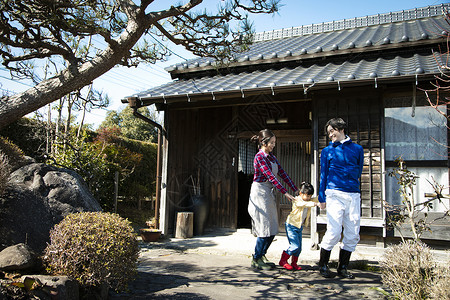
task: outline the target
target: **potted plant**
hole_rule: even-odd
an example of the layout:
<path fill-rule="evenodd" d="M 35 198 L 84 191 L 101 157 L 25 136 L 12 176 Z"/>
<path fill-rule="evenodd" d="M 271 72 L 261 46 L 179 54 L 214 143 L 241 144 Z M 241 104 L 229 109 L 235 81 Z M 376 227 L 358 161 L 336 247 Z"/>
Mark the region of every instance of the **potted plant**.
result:
<path fill-rule="evenodd" d="M 141 228 L 140 231 L 140 235 L 143 241 L 146 242 L 153 242 L 158 241 L 161 235 L 161 230 L 150 228 Z"/>
<path fill-rule="evenodd" d="M 140 234 L 141 237 L 144 242 L 154 242 L 160 239 L 161 233 L 161 230 L 158 230 L 154 218 L 150 219 L 152 220 L 146 221 L 148 228 L 142 228 L 139 230 Z"/>

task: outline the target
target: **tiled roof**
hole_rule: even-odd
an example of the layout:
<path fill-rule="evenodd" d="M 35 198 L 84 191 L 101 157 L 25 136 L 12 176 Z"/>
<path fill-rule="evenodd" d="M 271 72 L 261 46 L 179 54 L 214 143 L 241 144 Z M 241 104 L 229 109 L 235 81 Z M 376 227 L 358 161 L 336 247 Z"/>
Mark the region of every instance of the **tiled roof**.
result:
<path fill-rule="evenodd" d="M 256 33 L 254 38 L 254 42 L 284 38 L 289 37 L 301 36 L 319 33 L 371 26 L 406 21 L 442 15 L 444 9 L 448 9 L 449 5 L 448 3 L 439 5 L 425 7 L 386 13 L 340 20 L 296 27 L 288 28 Z"/>
<path fill-rule="evenodd" d="M 400 47 L 407 42 L 414 42 L 442 38 L 442 34 L 446 34 L 445 29 L 450 28 L 443 15 L 443 9 L 450 9 L 450 3 L 440 5 L 385 14 L 304 26 L 311 29 L 301 31 L 298 27 L 286 30 L 289 34 L 281 33 L 275 34 L 280 31 L 275 31 L 256 34 L 256 41 L 248 51 L 235 54 L 235 62 L 243 64 L 260 64 L 266 61 L 273 63 L 279 60 L 285 61 L 290 60 L 305 59 L 312 55 L 319 56 L 336 55 L 340 50 L 357 51 L 367 51 L 376 50 L 380 47 L 386 48 Z M 198 69 L 207 68 L 214 69 L 212 58 L 198 58 L 166 68 L 166 70 L 174 74 L 179 73 L 194 72 Z M 278 38 L 282 36 L 288 36 L 292 37 Z"/>
<path fill-rule="evenodd" d="M 249 92 L 262 89 L 299 88 L 304 90 L 312 86 L 330 85 L 337 88 L 360 81 L 369 80 L 377 84 L 381 81 L 422 76 L 441 72 L 434 56 L 431 52 L 431 44 L 444 41 L 450 26 L 442 15 L 426 17 L 422 16 L 418 19 L 404 18 L 405 20 L 362 27 L 335 30 L 284 38 L 276 38 L 254 43 L 248 51 L 239 54 L 230 65 L 234 68 L 233 72 L 225 75 L 217 74 L 208 59 L 204 58 L 195 59 L 168 69 L 177 80 L 134 95 L 141 99 L 168 99 L 184 97 L 188 100 L 192 97 L 209 95 L 213 98 L 222 93 L 241 93 L 243 97 Z M 427 7 L 429 12 L 435 12 L 444 6 Z"/>
<path fill-rule="evenodd" d="M 297 87 L 304 90 L 313 85 L 332 84 L 338 89 L 359 80 L 372 80 L 375 85 L 385 80 L 396 79 L 406 76 L 414 77 L 432 73 L 439 73 L 435 55 L 431 54 L 416 54 L 409 56 L 399 56 L 380 57 L 376 59 L 355 59 L 338 63 L 330 62 L 322 65 L 316 64 L 309 66 L 299 66 L 292 68 L 270 69 L 263 71 L 258 70 L 251 72 L 246 72 L 235 74 L 208 76 L 190 79 L 180 79 L 135 95 L 142 99 L 159 98 L 183 97 L 188 100 L 192 97 L 209 95 L 213 98 L 222 93 L 231 92 L 240 93 L 244 96 L 251 91 L 265 88 L 275 90 L 281 88 L 292 88 Z M 438 61 L 442 59 L 437 56 Z"/>

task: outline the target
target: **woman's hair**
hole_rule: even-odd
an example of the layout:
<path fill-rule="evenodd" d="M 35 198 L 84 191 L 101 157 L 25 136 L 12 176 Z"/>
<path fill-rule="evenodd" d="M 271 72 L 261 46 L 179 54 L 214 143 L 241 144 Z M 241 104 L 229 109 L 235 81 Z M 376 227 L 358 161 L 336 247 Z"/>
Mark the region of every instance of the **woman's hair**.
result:
<path fill-rule="evenodd" d="M 252 142 L 258 142 L 259 147 L 260 147 L 267 144 L 272 137 L 275 136 L 273 132 L 271 130 L 267 129 L 262 129 L 264 130 L 259 131 L 258 135 L 254 135 L 251 139 Z"/>
<path fill-rule="evenodd" d="M 314 194 L 314 188 L 312 184 L 307 182 L 303 182 L 300 184 L 300 188 L 299 190 L 301 194 L 312 195 Z"/>
<path fill-rule="evenodd" d="M 328 126 L 330 126 L 334 129 L 340 131 L 343 129 L 344 129 L 344 134 L 347 134 L 347 125 L 345 121 L 341 118 L 332 118 L 326 123 L 324 128 L 325 134 L 328 134 L 327 130 Z"/>

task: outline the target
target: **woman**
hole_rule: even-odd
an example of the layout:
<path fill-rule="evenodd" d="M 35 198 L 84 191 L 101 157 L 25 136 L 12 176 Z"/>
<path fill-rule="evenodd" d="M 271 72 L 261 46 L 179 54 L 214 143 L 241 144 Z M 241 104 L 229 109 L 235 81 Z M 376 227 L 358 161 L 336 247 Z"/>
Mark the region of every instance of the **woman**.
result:
<path fill-rule="evenodd" d="M 276 176 L 278 174 L 289 186 L 296 194 L 298 189 L 284 170 L 272 152 L 276 143 L 276 137 L 270 130 L 264 129 L 259 132 L 259 134 L 252 137 L 252 141 L 258 141 L 260 149 L 254 159 L 254 171 L 255 171 L 250 193 L 248 211 L 252 219 L 252 229 L 253 233 L 257 238 L 255 249 L 252 260 L 251 266 L 259 269 L 268 270 L 274 267 L 274 263 L 268 262 L 265 255 L 275 236 L 278 232 L 278 218 L 277 207 L 274 192 L 274 186 L 290 200 L 294 202 L 295 198 L 288 193 Z"/>

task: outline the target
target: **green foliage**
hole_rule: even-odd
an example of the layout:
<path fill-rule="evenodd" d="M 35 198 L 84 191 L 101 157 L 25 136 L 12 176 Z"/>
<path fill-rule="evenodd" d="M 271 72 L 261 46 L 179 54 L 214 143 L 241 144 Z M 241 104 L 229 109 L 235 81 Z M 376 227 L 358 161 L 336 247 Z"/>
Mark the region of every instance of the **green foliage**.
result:
<path fill-rule="evenodd" d="M 26 149 L 26 154 L 49 164 L 74 170 L 85 180 L 94 196 L 99 202 L 104 210 L 112 211 L 114 207 L 114 187 L 115 171 L 119 172 L 119 194 L 132 203 L 144 198 L 153 196 L 155 190 L 156 166 L 156 144 L 130 139 L 123 136 L 119 127 L 104 127 L 95 132 L 86 128 L 81 131 L 81 135 L 77 137 L 77 128 L 73 127 L 63 136 L 53 142 L 53 147 L 45 147 L 46 139 L 45 123 L 32 119 L 24 118 L 0 132 L 9 137 L 17 144 Z M 13 169 L 19 167 L 23 161 L 23 152 L 9 140 L 0 138 L 0 149 L 6 156 L 10 164 L 16 162 Z M 44 157 L 46 148 L 53 151 L 46 154 L 46 161 Z M 53 135 L 53 128 L 49 134 Z"/>
<path fill-rule="evenodd" d="M 439 284 L 440 279 L 435 276 L 436 264 L 432 256 L 430 248 L 425 244 L 416 240 L 411 240 L 387 248 L 380 263 L 381 267 L 382 279 L 383 284 L 389 287 L 396 298 L 401 299 L 410 300 L 429 299 L 430 295 L 430 284 L 434 282 L 434 284 Z"/>
<path fill-rule="evenodd" d="M 85 134 L 83 139 L 70 138 L 70 142 L 61 145 L 57 145 L 56 150 L 52 157 L 46 163 L 61 166 L 73 170 L 79 174 L 85 180 L 94 196 L 105 210 L 111 210 L 113 205 L 114 193 L 114 173 L 119 170 L 119 166 L 113 162 L 109 161 L 101 144 L 90 142 Z"/>
<path fill-rule="evenodd" d="M 150 226 L 147 223 L 155 220 L 155 214 L 154 209 L 150 206 L 151 202 L 144 201 L 142 204 L 141 209 L 137 209 L 134 205 L 128 205 L 128 203 L 120 202 L 118 206 L 118 210 L 117 213 L 131 222 L 131 224 L 135 230 L 139 230 L 141 228 Z"/>
<path fill-rule="evenodd" d="M 116 214 L 97 212 L 84 212 L 69 215 L 52 230 L 50 234 L 51 241 L 45 250 L 44 259 L 49 271 L 53 274 L 70 276 L 77 280 L 83 287 L 99 286 L 106 283 L 110 287 L 118 291 L 125 289 L 129 280 L 135 276 L 137 271 L 137 262 L 139 251 L 138 242 L 129 221 Z"/>
<path fill-rule="evenodd" d="M 115 127 L 120 128 L 120 135 L 126 138 L 131 139 L 148 142 L 156 142 L 157 138 L 157 131 L 154 126 L 138 118 L 133 115 L 133 110 L 128 106 L 118 113 L 115 111 L 109 111 L 106 117 L 104 123 L 103 121 L 99 128 L 111 128 Z M 139 113 L 152 120 L 156 120 L 156 115 L 149 110 L 147 106 L 139 109 Z"/>
<path fill-rule="evenodd" d="M 27 118 L 22 118 L 5 127 L 0 130 L 0 135 L 8 139 L 15 144 L 22 150 L 25 155 L 32 157 L 37 161 L 42 162 L 44 161 L 45 150 L 45 146 L 47 137 L 45 128 L 45 124 L 36 120 Z"/>
<path fill-rule="evenodd" d="M 138 140 L 122 139 L 122 145 L 131 151 L 136 153 L 140 153 L 142 158 L 139 164 L 136 165 L 133 172 L 123 179 L 120 183 L 120 195 L 130 200 L 137 201 L 145 197 L 150 197 L 155 193 L 156 173 L 157 145 L 153 143 L 137 141 Z"/>
<path fill-rule="evenodd" d="M 119 172 L 119 194 L 124 197 L 132 201 L 136 200 L 143 197 L 149 197 L 154 193 L 155 187 L 154 181 L 156 176 L 156 146 L 151 143 L 129 140 L 119 136 L 121 130 L 116 127 L 99 129 L 97 136 L 93 138 L 87 130 L 81 139 L 69 136 L 67 144 L 58 145 L 58 148 L 49 163 L 68 168 L 73 170 L 80 174 L 87 183 L 92 193 L 100 203 L 103 209 L 107 211 L 112 211 L 114 204 L 114 189 L 115 171 Z"/>

